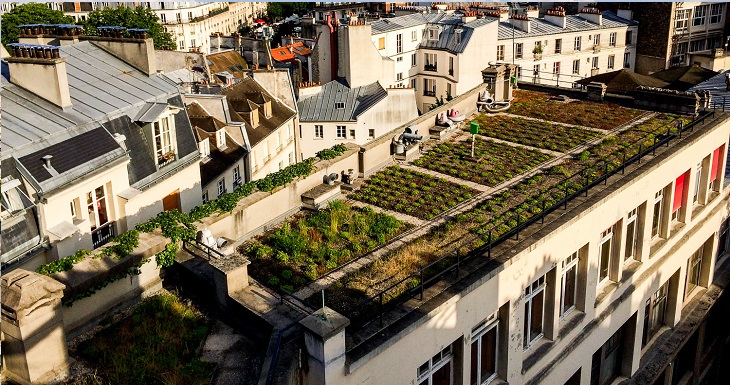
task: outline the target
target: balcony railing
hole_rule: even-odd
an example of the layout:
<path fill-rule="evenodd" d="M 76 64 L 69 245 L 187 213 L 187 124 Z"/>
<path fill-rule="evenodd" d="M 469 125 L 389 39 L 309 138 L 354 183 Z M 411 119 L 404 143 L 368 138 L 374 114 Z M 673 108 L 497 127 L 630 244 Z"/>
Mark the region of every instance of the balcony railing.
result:
<path fill-rule="evenodd" d="M 425 64 L 424 66 L 424 70 L 426 71 L 430 71 L 437 72 L 437 64 Z"/>
<path fill-rule="evenodd" d="M 426 96 L 430 96 L 435 97 L 435 91 L 424 91 L 423 95 Z"/>
<path fill-rule="evenodd" d="M 92 238 L 93 248 L 95 249 L 104 245 L 114 238 L 115 234 L 114 222 L 107 222 L 107 223 L 93 230 L 92 231 Z"/>
<path fill-rule="evenodd" d="M 169 153 L 165 154 L 158 157 L 157 162 L 158 160 L 158 169 L 170 164 L 175 161 L 176 157 L 176 155 L 173 151 Z"/>

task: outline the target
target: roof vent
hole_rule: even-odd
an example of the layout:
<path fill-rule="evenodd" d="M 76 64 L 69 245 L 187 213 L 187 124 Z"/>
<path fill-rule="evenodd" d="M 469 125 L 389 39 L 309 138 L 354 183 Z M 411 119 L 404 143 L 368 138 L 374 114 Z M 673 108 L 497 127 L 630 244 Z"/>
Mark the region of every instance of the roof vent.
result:
<path fill-rule="evenodd" d="M 51 163 L 51 159 L 54 157 L 51 155 L 46 155 L 42 157 L 42 159 L 44 162 L 46 168 L 52 168 Z"/>
<path fill-rule="evenodd" d="M 126 136 L 118 133 L 115 133 L 114 136 L 115 141 L 126 151 L 127 149 L 125 141 L 126 141 Z"/>

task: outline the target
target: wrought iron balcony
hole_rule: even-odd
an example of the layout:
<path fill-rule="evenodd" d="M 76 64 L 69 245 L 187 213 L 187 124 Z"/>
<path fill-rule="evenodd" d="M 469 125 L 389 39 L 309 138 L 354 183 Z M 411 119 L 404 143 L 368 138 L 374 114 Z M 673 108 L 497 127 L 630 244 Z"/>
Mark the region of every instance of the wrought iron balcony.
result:
<path fill-rule="evenodd" d="M 114 222 L 107 222 L 107 223 L 93 230 L 92 231 L 92 238 L 93 248 L 95 249 L 104 245 L 108 242 L 115 237 L 115 231 Z"/>

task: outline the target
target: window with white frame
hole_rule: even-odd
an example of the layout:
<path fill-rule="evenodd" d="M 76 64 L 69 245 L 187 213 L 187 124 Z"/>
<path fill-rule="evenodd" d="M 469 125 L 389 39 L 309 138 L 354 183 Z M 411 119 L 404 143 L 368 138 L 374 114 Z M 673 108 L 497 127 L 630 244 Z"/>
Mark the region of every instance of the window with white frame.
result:
<path fill-rule="evenodd" d="M 439 36 L 438 38 L 439 33 L 437 32 L 439 32 L 437 28 L 429 28 L 428 31 L 428 39 L 431 40 L 438 40 Z"/>
<path fill-rule="evenodd" d="M 453 385 L 453 373 L 454 375 L 452 346 L 449 345 L 419 367 L 417 371 L 417 385 Z"/>
<path fill-rule="evenodd" d="M 162 24 L 166 23 L 166 14 L 162 13 L 160 15 L 160 21 Z"/>
<path fill-rule="evenodd" d="M 581 49 L 581 38 L 580 36 L 576 36 L 574 39 L 574 50 L 576 51 L 580 51 Z"/>
<path fill-rule="evenodd" d="M 615 55 L 610 55 L 608 56 L 607 69 L 614 69 L 615 61 Z"/>
<path fill-rule="evenodd" d="M 541 276 L 525 289 L 524 296 L 524 336 L 523 340 L 525 349 L 527 349 L 540 339 L 543 335 L 544 304 L 545 302 L 545 291 L 546 285 L 545 276 Z"/>
<path fill-rule="evenodd" d="M 415 31 L 411 31 L 411 41 L 416 41 L 417 39 L 417 31 L 413 30 Z"/>
<path fill-rule="evenodd" d="M 107 224 L 110 220 L 108 210 L 106 198 L 106 186 L 102 185 L 87 193 L 86 192 L 87 207 L 87 211 L 90 222 L 91 230 L 93 231 Z"/>
<path fill-rule="evenodd" d="M 633 45 L 633 31 L 629 30 L 627 32 L 626 30 L 625 41 L 625 45 L 628 46 Z"/>
<path fill-rule="evenodd" d="M 562 49 L 562 39 L 555 39 L 555 46 L 554 53 L 556 54 L 560 54 Z M 541 46 L 540 42 L 536 42 L 536 46 L 540 45 Z"/>
<path fill-rule="evenodd" d="M 579 74 L 580 70 L 580 61 L 579 59 L 575 59 L 573 62 L 572 71 L 573 74 Z"/>
<path fill-rule="evenodd" d="M 497 376 L 498 337 L 498 323 L 495 319 L 490 321 L 486 321 L 476 327 L 472 330 L 471 347 L 471 357 L 470 380 L 469 384 L 474 385 L 480 385 L 487 384 Z"/>
<path fill-rule="evenodd" d="M 413 53 L 411 56 L 411 66 L 414 67 L 417 65 L 417 57 L 416 53 Z"/>
<path fill-rule="evenodd" d="M 205 191 L 202 195 L 202 202 L 205 203 L 209 202 L 209 195 L 208 191 Z"/>
<path fill-rule="evenodd" d="M 701 269 L 703 256 L 703 245 L 695 252 L 692 255 L 689 259 L 687 265 L 687 272 L 685 288 L 685 299 L 698 287 L 700 286 L 701 273 Z"/>
<path fill-rule="evenodd" d="M 601 238 L 599 252 L 599 284 L 605 282 L 609 277 L 611 262 L 611 257 L 613 249 L 613 226 L 601 233 Z"/>
<path fill-rule="evenodd" d="M 638 207 L 630 211 L 627 216 L 626 235 L 626 240 L 624 254 L 624 261 L 627 261 L 631 259 L 635 259 L 636 255 L 636 248 L 638 229 L 637 230 Z"/>
<path fill-rule="evenodd" d="M 375 137 L 375 129 L 369 129 L 368 132 L 368 138 L 370 139 L 374 139 Z"/>
<path fill-rule="evenodd" d="M 335 102 L 335 108 L 338 109 L 344 109 L 345 107 L 345 103 L 343 102 Z"/>
<path fill-rule="evenodd" d="M 600 46 L 601 39 L 601 35 L 597 33 L 593 35 L 594 41 L 594 46 Z"/>
<path fill-rule="evenodd" d="M 336 137 L 342 139 L 346 138 L 346 126 L 336 126 Z"/>
<path fill-rule="evenodd" d="M 694 8 L 693 19 L 692 25 L 695 26 L 699 26 L 705 24 L 707 11 L 708 9 L 708 5 L 699 5 Z"/>
<path fill-rule="evenodd" d="M 435 81 L 436 80 L 428 78 L 424 79 L 424 96 L 435 96 L 436 94 L 436 86 Z"/>
<path fill-rule="evenodd" d="M 497 56 L 496 60 L 499 61 L 504 61 L 505 53 L 505 46 L 503 45 L 498 45 L 497 48 Z"/>
<path fill-rule="evenodd" d="M 424 69 L 426 70 L 433 71 L 437 71 L 437 55 L 432 53 L 426 53 L 425 56 L 425 60 Z"/>
<path fill-rule="evenodd" d="M 690 52 L 702 51 L 706 49 L 706 39 L 696 39 L 698 40 L 694 40 L 690 41 L 689 48 Z"/>
<path fill-rule="evenodd" d="M 701 162 L 696 166 L 695 173 L 695 182 L 693 194 L 693 204 L 698 204 L 699 202 L 699 197 L 701 181 L 702 169 L 702 164 Z"/>
<path fill-rule="evenodd" d="M 171 117 L 166 116 L 153 123 L 155 146 L 155 151 L 158 162 L 158 164 L 162 164 L 174 159 L 175 155 L 172 131 L 170 124 Z"/>
<path fill-rule="evenodd" d="M 624 55 L 624 68 L 630 68 L 631 64 L 631 54 L 630 52 L 626 52 Z"/>
<path fill-rule="evenodd" d="M 663 220 L 663 207 L 662 209 L 663 201 L 663 189 L 655 193 L 654 203 L 653 207 L 652 224 L 651 235 L 652 239 L 653 239 L 659 236 Z"/>
<path fill-rule="evenodd" d="M 686 32 L 688 27 L 688 22 L 690 14 L 690 9 L 677 9 L 675 12 L 675 31 L 679 33 Z"/>
<path fill-rule="evenodd" d="M 597 69 L 599 68 L 598 63 L 599 57 L 597 56 L 593 57 L 592 56 L 591 61 L 592 69 Z"/>
<path fill-rule="evenodd" d="M 225 185 L 225 178 L 221 178 L 217 183 L 217 187 L 218 197 L 226 192 Z"/>
<path fill-rule="evenodd" d="M 176 20 L 178 24 L 181 23 L 182 20 L 181 15 L 180 13 L 176 13 Z"/>
<path fill-rule="evenodd" d="M 403 51 L 403 38 L 402 34 L 397 34 L 396 37 L 396 53 L 402 53 Z"/>
<path fill-rule="evenodd" d="M 645 346 L 664 324 L 668 299 L 668 290 L 669 282 L 667 282 L 662 286 L 649 298 L 645 301 L 645 309 L 642 342 L 642 346 Z"/>
<path fill-rule="evenodd" d="M 617 331 L 607 340 L 605 344 L 592 355 L 590 385 L 610 385 L 621 373 L 624 344 L 623 328 Z"/>
<path fill-rule="evenodd" d="M 323 138 L 323 126 L 321 125 L 315 125 L 314 128 L 315 134 L 315 138 Z"/>
<path fill-rule="evenodd" d="M 396 58 L 396 62 L 403 62 L 403 56 L 400 56 Z"/>
<path fill-rule="evenodd" d="M 515 58 L 519 59 L 523 58 L 523 43 L 516 43 L 515 46 Z"/>
<path fill-rule="evenodd" d="M 609 35 L 609 45 L 610 47 L 614 47 L 616 46 L 616 42 L 617 34 L 616 32 L 611 32 Z"/>
<path fill-rule="evenodd" d="M 560 72 L 560 62 L 554 62 L 553 69 L 553 74 L 559 74 Z"/>
<path fill-rule="evenodd" d="M 578 267 L 578 252 L 575 252 L 561 262 L 561 272 L 562 270 L 561 282 L 560 316 L 564 317 L 570 313 L 576 306 L 577 289 Z"/>
<path fill-rule="evenodd" d="M 240 170 L 239 166 L 235 166 L 232 171 L 233 177 L 233 183 L 234 189 L 242 184 L 241 181 Z"/>
<path fill-rule="evenodd" d="M 722 16 L 723 11 L 724 3 L 718 3 L 716 4 L 711 4 L 710 7 L 710 24 L 713 24 L 720 23 Z"/>
<path fill-rule="evenodd" d="M 402 73 L 397 73 L 396 76 L 396 81 L 402 81 L 403 79 L 403 73 L 401 72 Z"/>
<path fill-rule="evenodd" d="M 210 145 L 209 138 L 206 138 L 200 142 L 199 143 L 199 150 L 201 158 L 205 159 L 209 157 L 210 155 Z"/>

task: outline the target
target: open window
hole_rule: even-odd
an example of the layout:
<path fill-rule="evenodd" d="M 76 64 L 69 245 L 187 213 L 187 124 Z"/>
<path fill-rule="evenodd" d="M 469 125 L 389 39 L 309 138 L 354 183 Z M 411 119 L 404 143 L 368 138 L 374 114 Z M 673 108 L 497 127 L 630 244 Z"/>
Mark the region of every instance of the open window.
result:
<path fill-rule="evenodd" d="M 18 215 L 34 205 L 30 198 L 19 188 L 21 184 L 20 180 L 12 178 L 7 178 L 7 180 L 3 179 L 1 187 L 2 194 L 1 195 L 2 218 L 6 218 Z"/>

